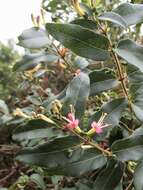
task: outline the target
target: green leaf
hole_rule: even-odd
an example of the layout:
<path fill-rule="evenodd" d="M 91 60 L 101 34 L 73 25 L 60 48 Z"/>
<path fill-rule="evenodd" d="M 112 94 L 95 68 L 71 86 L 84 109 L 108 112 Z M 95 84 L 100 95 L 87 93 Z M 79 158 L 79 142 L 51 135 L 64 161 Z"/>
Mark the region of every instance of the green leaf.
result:
<path fill-rule="evenodd" d="M 94 148 L 87 148 L 83 146 L 80 149 L 80 141 L 77 137 L 67 136 L 68 137 L 58 138 L 42 145 L 37 146 L 33 148 L 26 148 L 20 151 L 17 156 L 16 159 L 25 163 L 38 165 L 46 168 L 49 174 L 56 175 L 62 175 L 77 176 L 81 175 L 86 172 L 91 171 L 92 171 L 103 166 L 106 162 L 106 157 L 99 151 Z"/>
<path fill-rule="evenodd" d="M 98 27 L 97 28 L 97 23 L 91 20 L 85 19 L 78 19 L 74 20 L 70 23 L 73 24 L 79 25 L 85 28 L 87 28 L 93 30 L 97 29 Z"/>
<path fill-rule="evenodd" d="M 127 24 L 125 20 L 118 14 L 114 12 L 107 12 L 103 13 L 99 18 L 98 16 L 99 20 L 102 20 L 109 21 L 118 25 L 124 28 L 125 30 L 127 28 Z"/>
<path fill-rule="evenodd" d="M 102 114 L 103 113 L 107 113 L 107 115 L 105 119 L 104 118 L 104 123 L 110 124 L 112 126 L 107 127 L 105 130 L 109 128 L 110 130 L 113 127 L 118 125 L 123 112 L 125 109 L 127 105 L 127 100 L 124 98 L 118 98 L 120 99 L 116 99 L 111 101 L 107 103 L 102 106 L 100 111 L 96 112 L 95 113 L 91 118 L 90 123 L 94 121 L 98 121 Z"/>
<path fill-rule="evenodd" d="M 112 160 L 109 160 L 108 164 L 105 170 L 102 171 L 98 176 L 94 184 L 93 190 L 112 190 L 117 187 L 120 182 L 122 177 L 123 177 L 124 169 L 124 164 L 121 162 L 111 159 Z"/>
<path fill-rule="evenodd" d="M 25 48 L 36 49 L 42 48 L 45 47 L 50 44 L 50 41 L 45 31 L 44 30 L 39 28 L 34 27 L 29 29 L 28 29 L 23 32 L 18 38 L 19 42 L 18 45 L 19 45 Z"/>
<path fill-rule="evenodd" d="M 43 120 L 39 119 L 33 119 L 35 120 L 31 120 L 26 124 L 22 126 L 18 126 L 14 131 L 13 138 L 15 140 L 21 141 L 24 140 L 28 140 L 38 138 L 42 138 L 46 137 L 50 139 L 51 138 L 56 137 L 60 135 L 62 135 L 62 131 L 58 130 L 58 129 L 53 127 L 54 125 Z"/>
<path fill-rule="evenodd" d="M 127 68 L 127 72 L 130 84 L 131 83 L 139 83 L 137 82 L 141 83 L 143 80 L 143 74 L 138 67 L 136 67 L 132 65 L 128 65 Z"/>
<path fill-rule="evenodd" d="M 143 135 L 136 135 L 125 139 L 119 140 L 115 142 L 114 142 L 111 148 L 113 152 L 117 157 L 119 160 L 124 161 L 132 160 L 137 161 L 141 159 L 143 154 Z"/>
<path fill-rule="evenodd" d="M 4 100 L 1 100 L 0 98 L 0 113 L 2 113 L 8 115 L 9 114 L 9 110 L 7 105 Z"/>
<path fill-rule="evenodd" d="M 81 70 L 86 68 L 89 64 L 89 63 L 85 58 L 78 56 L 75 58 L 74 65 L 74 67 L 81 69 Z"/>
<path fill-rule="evenodd" d="M 111 124 L 113 126 L 111 127 L 118 125 L 123 112 L 127 106 L 127 99 L 125 98 L 118 98 L 120 99 L 115 99 L 109 102 L 104 105 L 103 106 L 101 110 L 103 110 L 101 111 L 108 114 L 106 118 L 105 119 L 105 123 Z"/>
<path fill-rule="evenodd" d="M 108 39 L 104 36 L 87 29 L 82 27 L 78 25 L 72 24 L 61 24 L 47 23 L 46 26 L 47 31 L 57 40 L 63 44 L 66 47 L 70 49 L 75 53 L 80 56 L 98 61 L 103 61 L 109 58 L 109 53 L 108 51 L 109 43 Z"/>
<path fill-rule="evenodd" d="M 132 108 L 137 118 L 141 121 L 143 121 L 143 83 L 133 83 L 132 85 L 131 83 L 130 90 L 130 91 L 132 99 Z"/>
<path fill-rule="evenodd" d="M 65 102 L 63 106 L 63 111 L 66 115 L 70 110 L 69 109 L 71 104 L 75 107 L 76 113 L 76 117 L 80 119 L 82 116 L 84 112 L 85 108 L 86 101 L 89 95 L 90 87 L 90 83 L 89 78 L 87 74 L 81 72 L 80 74 L 73 78 L 71 82 L 69 84 L 66 91 L 66 95 Z"/>
<path fill-rule="evenodd" d="M 22 60 L 16 63 L 13 68 L 14 71 L 23 71 L 32 69 L 37 65 L 42 62 L 45 62 L 50 63 L 55 61 L 59 58 L 57 56 L 48 54 L 49 53 L 43 52 L 39 52 L 41 53 L 36 53 L 28 54 L 24 56 L 23 56 Z"/>
<path fill-rule="evenodd" d="M 141 160 L 138 164 L 135 170 L 134 175 L 134 182 L 135 190 L 142 190 L 143 188 L 143 179 L 142 181 L 143 177 L 143 171 L 142 173 L 143 169 L 143 161 Z"/>
<path fill-rule="evenodd" d="M 118 45 L 117 49 L 115 50 L 117 54 L 127 61 L 129 63 L 137 67 L 143 72 L 143 62 L 142 64 L 143 56 L 143 46 L 137 44 L 133 41 L 129 39 L 125 39 L 127 40 L 121 40 Z"/>
<path fill-rule="evenodd" d="M 127 71 L 129 79 L 130 84 L 129 88 L 132 100 L 132 108 L 136 116 L 139 120 L 143 121 L 143 89 L 142 91 L 143 87 L 143 74 L 137 67 L 133 66 L 132 67 L 131 65 L 127 67 Z"/>
<path fill-rule="evenodd" d="M 41 175 L 37 174 L 33 174 L 30 176 L 30 180 L 37 184 L 37 186 L 43 190 L 47 189 L 46 188 L 46 185 Z"/>
<path fill-rule="evenodd" d="M 66 136 L 68 137 L 57 138 L 54 140 L 35 147 L 33 148 L 25 148 L 20 151 L 19 152 L 16 157 L 17 160 L 30 164 L 35 164 L 37 165 L 46 167 L 50 169 L 53 168 L 60 166 L 63 166 L 68 160 L 68 153 L 69 149 L 73 149 L 78 145 L 80 144 L 80 140 L 76 137 L 70 136 Z"/>
<path fill-rule="evenodd" d="M 89 76 L 90 80 L 90 87 L 91 85 L 90 94 L 91 96 L 100 94 L 102 92 L 113 88 L 117 86 L 119 83 L 115 78 L 111 72 L 111 70 L 110 70 L 106 68 L 107 69 L 95 70 L 91 72 L 90 72 Z"/>
<path fill-rule="evenodd" d="M 114 190 L 123 190 L 122 180 L 119 184 Z"/>
<path fill-rule="evenodd" d="M 72 152 L 71 156 L 68 162 L 62 167 L 55 168 L 55 172 L 56 170 L 57 174 L 61 174 L 69 176 L 79 176 L 85 173 L 90 171 L 90 172 L 96 169 L 100 168 L 104 165 L 106 164 L 106 159 L 101 152 L 97 150 L 94 148 L 88 148 L 82 149 L 84 148 L 80 148 Z"/>
<path fill-rule="evenodd" d="M 120 5 L 115 9 L 114 8 L 114 12 L 115 12 L 121 16 L 122 16 L 124 20 L 125 20 L 128 25 L 130 25 L 137 24 L 143 22 L 143 5 L 141 4 L 140 4 L 124 3 Z"/>

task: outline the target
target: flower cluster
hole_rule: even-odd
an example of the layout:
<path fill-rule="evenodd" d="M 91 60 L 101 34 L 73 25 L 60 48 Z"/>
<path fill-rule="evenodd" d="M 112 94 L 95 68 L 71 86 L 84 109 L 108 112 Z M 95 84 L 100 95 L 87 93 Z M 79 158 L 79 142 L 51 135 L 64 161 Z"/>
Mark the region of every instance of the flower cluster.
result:
<path fill-rule="evenodd" d="M 103 132 L 103 129 L 109 126 L 108 124 L 103 124 L 103 122 L 107 114 L 105 113 L 104 112 L 98 122 L 94 121 L 91 124 L 91 128 L 86 134 L 90 136 L 91 135 L 95 134 L 95 133 L 99 134 Z M 63 127 L 66 129 L 73 130 L 75 130 L 79 132 L 81 132 L 81 130 L 78 125 L 79 125 L 79 120 L 74 117 L 76 116 L 72 113 L 69 113 L 66 119 L 66 121 L 69 123 Z"/>

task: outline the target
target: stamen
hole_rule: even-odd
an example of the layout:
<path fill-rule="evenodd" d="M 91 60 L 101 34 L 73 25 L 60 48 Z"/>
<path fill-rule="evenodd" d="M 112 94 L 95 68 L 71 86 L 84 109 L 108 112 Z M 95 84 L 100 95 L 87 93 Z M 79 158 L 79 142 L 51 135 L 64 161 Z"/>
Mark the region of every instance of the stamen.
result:
<path fill-rule="evenodd" d="M 98 122 L 99 123 L 103 123 L 104 120 L 107 115 L 107 113 L 102 113 L 102 114 Z"/>

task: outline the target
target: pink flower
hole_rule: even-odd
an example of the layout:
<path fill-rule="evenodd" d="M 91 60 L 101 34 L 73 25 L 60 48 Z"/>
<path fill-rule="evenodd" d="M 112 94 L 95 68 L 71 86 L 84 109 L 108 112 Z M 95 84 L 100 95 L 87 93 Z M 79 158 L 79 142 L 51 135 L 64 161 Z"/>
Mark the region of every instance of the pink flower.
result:
<path fill-rule="evenodd" d="M 65 126 L 63 127 L 69 129 L 74 129 L 78 127 L 79 121 L 78 119 L 75 119 L 75 115 L 72 113 L 68 113 L 68 115 L 66 119 L 68 122 L 69 123 Z"/>
<path fill-rule="evenodd" d="M 107 124 L 103 125 L 103 124 L 99 122 L 95 122 L 95 120 L 91 125 L 91 126 L 95 131 L 97 134 L 102 133 L 103 132 L 103 128 L 105 128 L 109 125 Z"/>
<path fill-rule="evenodd" d="M 93 121 L 91 125 L 91 129 L 86 133 L 88 136 L 94 135 L 95 133 L 99 134 L 102 133 L 104 128 L 109 126 L 110 125 L 106 124 L 104 126 L 103 121 L 104 120 L 107 114 L 105 113 L 103 114 L 102 115 L 98 122 L 94 121 Z"/>
<path fill-rule="evenodd" d="M 103 114 L 102 115 L 98 122 L 94 122 L 96 121 L 92 122 L 91 126 L 93 130 L 94 129 L 97 134 L 99 134 L 103 132 L 103 128 L 105 128 L 109 126 L 110 125 L 106 124 L 104 126 L 103 121 L 104 120 L 107 114 L 105 113 Z"/>

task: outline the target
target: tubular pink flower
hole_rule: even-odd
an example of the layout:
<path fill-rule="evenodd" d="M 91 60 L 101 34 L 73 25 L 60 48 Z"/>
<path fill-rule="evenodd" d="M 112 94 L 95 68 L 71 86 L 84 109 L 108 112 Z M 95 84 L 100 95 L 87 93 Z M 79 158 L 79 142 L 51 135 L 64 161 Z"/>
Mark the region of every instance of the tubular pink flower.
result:
<path fill-rule="evenodd" d="M 103 125 L 102 121 L 100 124 L 100 122 L 96 122 L 94 121 L 91 125 L 91 126 L 95 131 L 98 135 L 99 134 L 103 132 L 103 128 L 109 127 L 108 126 L 108 124 Z"/>
<path fill-rule="evenodd" d="M 65 126 L 63 127 L 69 129 L 74 129 L 78 127 L 79 121 L 78 119 L 75 119 L 75 115 L 73 113 L 69 113 L 67 117 L 68 124 Z"/>
<path fill-rule="evenodd" d="M 91 129 L 87 132 L 87 136 L 88 134 L 89 136 L 95 134 L 95 133 L 99 134 L 102 133 L 104 128 L 109 126 L 110 125 L 106 124 L 104 126 L 103 121 L 104 120 L 107 114 L 105 113 L 103 114 L 102 115 L 98 122 L 94 121 L 93 121 L 91 125 Z"/>

